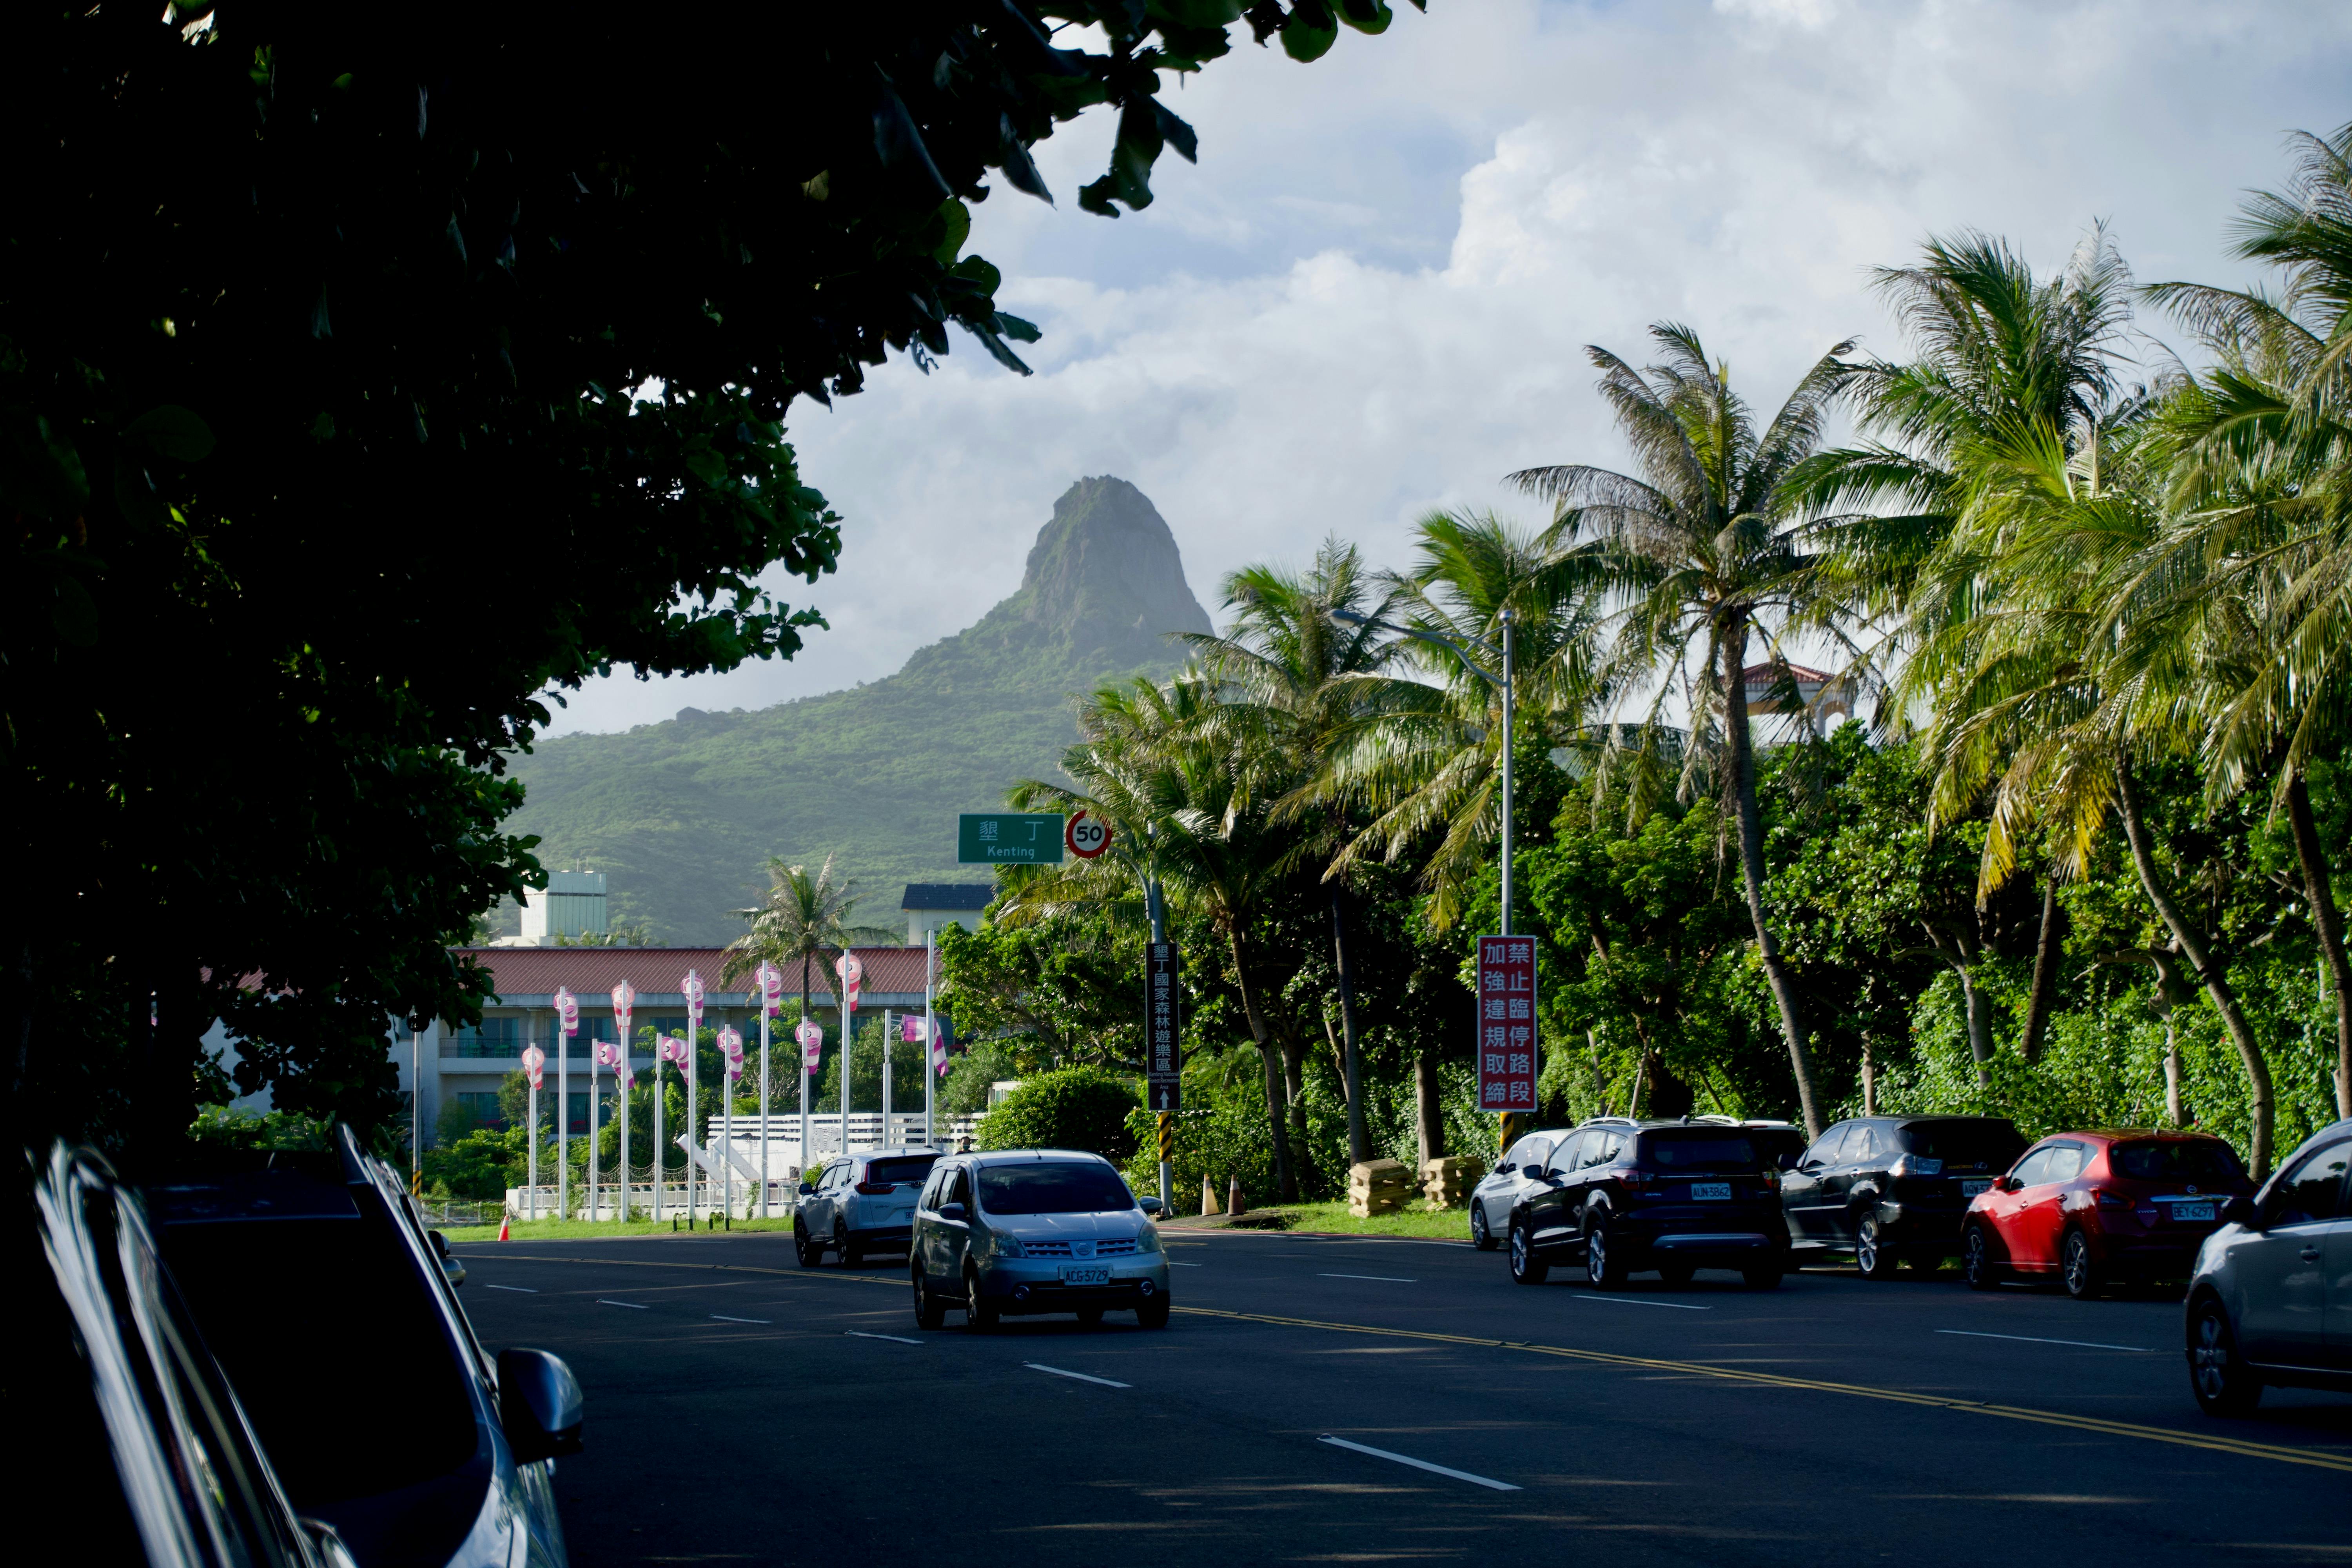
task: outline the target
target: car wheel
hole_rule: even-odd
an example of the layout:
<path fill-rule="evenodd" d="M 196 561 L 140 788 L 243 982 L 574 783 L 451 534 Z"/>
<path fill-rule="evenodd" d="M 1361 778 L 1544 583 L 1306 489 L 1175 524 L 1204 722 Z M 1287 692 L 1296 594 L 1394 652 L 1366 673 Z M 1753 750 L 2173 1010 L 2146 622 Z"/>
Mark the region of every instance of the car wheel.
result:
<path fill-rule="evenodd" d="M 968 1270 L 964 1279 L 967 1329 L 978 1332 L 993 1332 L 1000 1321 L 1000 1314 L 995 1305 L 985 1299 L 982 1292 L 976 1270 Z"/>
<path fill-rule="evenodd" d="M 802 1268 L 814 1268 L 821 1266 L 824 1250 L 795 1220 L 794 1241 L 797 1261 Z"/>
<path fill-rule="evenodd" d="M 1874 1280 L 1887 1280 L 1895 1276 L 1897 1260 L 1893 1248 L 1887 1245 L 1881 1221 L 1874 1215 L 1864 1216 L 1857 1226 L 1855 1258 L 1857 1269 L 1864 1278 Z"/>
<path fill-rule="evenodd" d="M 936 1300 L 929 1289 L 919 1260 L 910 1265 L 915 1319 L 919 1328 L 927 1331 L 938 1330 L 943 1326 L 945 1307 Z"/>
<path fill-rule="evenodd" d="M 1660 1267 L 1658 1272 L 1663 1282 L 1670 1288 L 1680 1289 L 1690 1285 L 1695 1274 L 1695 1268 L 1690 1265 L 1672 1264 Z"/>
<path fill-rule="evenodd" d="M 1139 1327 L 1148 1330 L 1160 1330 L 1168 1327 L 1171 1308 L 1171 1299 L 1163 1292 L 1139 1305 L 1136 1309 Z"/>
<path fill-rule="evenodd" d="M 1588 1282 L 1596 1289 L 1612 1289 L 1622 1284 L 1627 1272 L 1622 1257 L 1611 1239 L 1606 1218 L 1595 1217 L 1589 1225 L 1585 1237 L 1585 1265 Z"/>
<path fill-rule="evenodd" d="M 1743 1271 L 1743 1278 L 1748 1288 L 1751 1289 L 1776 1289 L 1780 1286 L 1785 1271 L 1782 1266 L 1773 1265 L 1748 1268 Z"/>
<path fill-rule="evenodd" d="M 1492 1234 L 1484 1210 L 1483 1204 L 1474 1199 L 1470 1217 L 1470 1233 L 1472 1243 L 1478 1251 L 1492 1251 L 1498 1244 Z"/>
<path fill-rule="evenodd" d="M 835 1247 L 845 1267 L 854 1268 L 863 1265 L 863 1253 L 850 1240 L 845 1228 L 836 1226 Z"/>
<path fill-rule="evenodd" d="M 1549 1266 L 1535 1255 L 1529 1226 L 1524 1219 L 1514 1220 L 1509 1237 L 1508 1256 L 1511 1277 L 1517 1283 L 1532 1286 L 1545 1283 L 1549 1273 Z"/>
<path fill-rule="evenodd" d="M 2070 1229 L 2062 1243 L 2061 1260 L 2062 1279 L 2069 1295 L 2077 1300 L 2091 1300 L 2101 1294 L 2105 1285 L 2105 1271 L 2094 1254 L 2085 1234 L 2078 1229 Z"/>
<path fill-rule="evenodd" d="M 2239 1355 L 2226 1311 L 2219 1300 L 2209 1298 L 2198 1304 L 2191 1317 L 2188 1354 L 2192 1389 L 2200 1405 L 2209 1415 L 2233 1416 L 2251 1415 L 2261 1399 L 2263 1384 Z"/>
<path fill-rule="evenodd" d="M 1969 1286 L 1975 1290 L 1991 1290 L 2000 1281 L 2002 1270 L 1990 1240 L 1982 1226 L 1971 1224 L 1964 1234 L 1962 1245 L 1962 1273 Z"/>

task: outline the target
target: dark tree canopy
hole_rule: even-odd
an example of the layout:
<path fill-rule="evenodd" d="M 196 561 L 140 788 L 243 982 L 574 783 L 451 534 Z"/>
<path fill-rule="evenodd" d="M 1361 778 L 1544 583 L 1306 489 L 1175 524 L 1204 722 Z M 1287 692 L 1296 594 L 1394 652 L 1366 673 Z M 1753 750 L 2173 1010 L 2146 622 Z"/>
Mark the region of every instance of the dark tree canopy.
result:
<path fill-rule="evenodd" d="M 646 674 L 714 670 L 794 653 L 815 612 L 771 600 L 756 578 L 776 562 L 813 583 L 836 562 L 841 521 L 801 479 L 782 423 L 793 398 L 846 395 L 895 349 L 928 364 L 961 326 L 1013 371 L 1034 328 L 995 309 L 996 268 L 962 250 L 975 204 L 1000 184 L 1048 199 L 1028 149 L 1093 105 L 1118 119 L 1108 171 L 1076 195 L 1090 213 L 1142 208 L 1162 148 L 1194 156 L 1193 132 L 1157 100 L 1161 84 L 1252 37 L 1310 60 L 1348 24 L 1382 31 L 1381 0 L 1138 0 L 1126 4 L 948 1 L 868 7 L 429 6 L 396 14 L 322 5 L 63 6 L 16 19 L 0 82 L 10 219 L 0 258 L 0 503 L 11 520 L 0 689 L 17 891 L 5 918 L 18 1003 L 8 1080 L 16 1131 L 120 1131 L 133 1087 L 160 1125 L 187 1121 L 204 1028 L 220 1016 L 245 1039 L 238 1087 L 272 1086 L 281 1107 L 376 1121 L 394 1105 L 382 1019 L 472 1014 L 487 979 L 446 955 L 477 912 L 537 877 L 530 842 L 499 830 L 518 798 L 499 761 L 548 721 L 541 695 L 625 663 Z"/>

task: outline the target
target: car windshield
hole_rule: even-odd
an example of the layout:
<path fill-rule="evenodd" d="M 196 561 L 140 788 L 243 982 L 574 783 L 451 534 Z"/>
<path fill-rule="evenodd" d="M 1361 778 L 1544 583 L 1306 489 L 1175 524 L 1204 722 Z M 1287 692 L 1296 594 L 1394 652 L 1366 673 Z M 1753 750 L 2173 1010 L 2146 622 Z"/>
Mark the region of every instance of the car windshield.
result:
<path fill-rule="evenodd" d="M 987 1213 L 1003 1215 L 1089 1213 L 1130 1210 L 1136 1203 L 1118 1173 L 1103 1164 L 1063 1161 L 1031 1164 L 982 1166 L 978 1173 L 981 1207 Z"/>
<path fill-rule="evenodd" d="M 2226 1184 L 2242 1179 L 2245 1173 L 2233 1150 L 2221 1141 L 2194 1140 L 2122 1142 L 2112 1147 L 2109 1153 L 2110 1168 L 2120 1176 L 2145 1181 Z"/>
<path fill-rule="evenodd" d="M 870 1184 L 890 1183 L 898 1184 L 919 1183 L 926 1177 L 939 1158 L 936 1154 L 873 1160 L 867 1163 L 866 1180 Z"/>
<path fill-rule="evenodd" d="M 1912 1154 L 1942 1162 L 1947 1166 L 2007 1170 L 2026 1146 L 2025 1140 L 2003 1121 L 1971 1121 L 1909 1122 L 1900 1130 L 1900 1138 Z"/>
<path fill-rule="evenodd" d="M 297 1509 L 385 1492 L 438 1476 L 463 1465 L 477 1450 L 477 1431 L 465 1376 L 428 1282 L 384 1218 L 257 1219 L 164 1226 L 162 1249 L 201 1331 L 236 1391 Z M 366 1441 L 354 1441 L 355 1422 L 364 1424 Z"/>
<path fill-rule="evenodd" d="M 1760 1167 L 1756 1146 L 1744 1129 L 1706 1130 L 1694 1127 L 1664 1133 L 1654 1132 L 1643 1134 L 1640 1161 L 1644 1169 L 1674 1173 L 1691 1171 L 1754 1171 Z"/>

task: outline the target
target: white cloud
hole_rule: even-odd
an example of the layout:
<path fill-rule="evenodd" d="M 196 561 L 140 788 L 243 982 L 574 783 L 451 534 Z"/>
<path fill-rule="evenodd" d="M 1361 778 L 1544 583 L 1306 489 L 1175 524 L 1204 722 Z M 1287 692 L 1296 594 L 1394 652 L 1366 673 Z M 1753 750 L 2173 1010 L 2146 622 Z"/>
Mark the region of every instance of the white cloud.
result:
<path fill-rule="evenodd" d="M 1097 172 L 1109 125 L 1081 121 L 1041 150 L 1058 208 L 1003 192 L 980 208 L 973 246 L 1006 269 L 1005 302 L 1046 329 L 1027 380 L 1004 375 L 968 342 L 930 377 L 895 363 L 835 412 L 805 407 L 793 425 L 806 474 L 849 519 L 842 572 L 815 587 L 780 580 L 782 596 L 824 608 L 835 626 L 793 663 L 682 681 L 601 683 L 577 697 L 559 729 L 614 729 L 694 706 L 755 707 L 889 674 L 914 647 L 968 624 L 1017 584 L 1024 555 L 1056 495 L 1083 473 L 1133 479 L 1170 519 L 1204 604 L 1223 574 L 1256 559 L 1301 559 L 1334 530 L 1399 563 L 1412 518 L 1435 504 L 1529 509 L 1500 490 L 1500 475 L 1531 462 L 1622 456 L 1591 389 L 1585 342 L 1638 354 L 1647 323 L 1671 318 L 1696 326 L 1753 401 L 1769 402 L 1832 342 L 1857 331 L 1878 353 L 1901 347 L 1867 290 L 1867 268 L 1908 258 L 1924 234 L 1971 226 L 2010 236 L 2042 265 L 2059 263 L 2090 221 L 2106 218 L 2142 277 L 2239 278 L 2223 229 L 2242 188 L 2278 180 L 2282 132 L 2338 124 L 2352 68 L 2352 11 L 2297 6 L 1937 4 L 1898 10 L 1783 0 L 1614 7 L 1443 1 L 1376 40 L 1352 37 L 1311 68 L 1246 47 L 1169 98 L 1201 130 L 1202 166 L 1164 161 L 1153 208 L 1110 223 L 1076 211 L 1074 188 Z"/>

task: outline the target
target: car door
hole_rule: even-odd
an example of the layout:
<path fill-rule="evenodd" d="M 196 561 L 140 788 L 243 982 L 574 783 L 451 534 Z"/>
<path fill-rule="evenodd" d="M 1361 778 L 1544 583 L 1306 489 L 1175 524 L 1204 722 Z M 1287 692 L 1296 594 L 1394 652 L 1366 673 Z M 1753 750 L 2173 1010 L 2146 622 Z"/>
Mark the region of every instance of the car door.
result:
<path fill-rule="evenodd" d="M 2352 1163 L 2352 1140 L 2339 1140 L 2313 1150 L 2286 1170 L 2264 1195 L 2256 1217 L 2259 1233 L 2231 1247 L 2231 1271 L 2241 1293 L 2238 1329 L 2243 1353 L 2252 1362 L 2290 1366 L 2318 1366 L 2327 1362 L 2328 1243 L 2344 1229 L 2342 1206 L 2347 1163 Z"/>
<path fill-rule="evenodd" d="M 973 1203 L 970 1167 L 960 1163 L 952 1168 L 939 1194 L 939 1207 L 944 1211 L 950 1205 L 961 1205 L 962 1219 L 940 1215 L 936 1222 L 938 1268 L 934 1277 L 944 1287 L 959 1289 L 972 1223 Z"/>
<path fill-rule="evenodd" d="M 1784 1173 L 1782 1184 L 1783 1209 L 1794 1240 L 1800 1244 L 1820 1246 L 1828 1235 L 1821 1211 L 1825 1201 L 1823 1179 L 1853 1124 L 1843 1121 L 1831 1127 L 1804 1152 L 1795 1167 Z"/>
<path fill-rule="evenodd" d="M 2328 1225 L 2324 1254 L 2326 1296 L 2325 1338 L 2327 1365 L 2336 1370 L 2352 1372 L 2352 1171 L 2347 1173 L 2339 1187 L 2336 1218 Z"/>
<path fill-rule="evenodd" d="M 1571 1244 L 1575 1237 L 1574 1210 L 1569 1195 L 1574 1182 L 1573 1165 L 1577 1150 L 1590 1133 L 1573 1132 L 1547 1152 L 1539 1166 L 1521 1173 L 1529 1178 L 1523 1195 L 1533 1242 L 1539 1248 L 1556 1248 Z"/>
<path fill-rule="evenodd" d="M 1516 1142 L 1496 1167 L 1495 1181 L 1486 1184 L 1480 1199 L 1486 1221 L 1491 1232 L 1499 1237 L 1508 1226 L 1510 1214 L 1518 1195 L 1528 1189 L 1528 1166 L 1538 1173 L 1553 1142 L 1547 1136 L 1530 1134 Z"/>
<path fill-rule="evenodd" d="M 2011 1266 L 2029 1271 L 2049 1271 L 2056 1267 L 2063 1220 L 2063 1200 L 2066 1186 L 2080 1172 L 2087 1155 L 2087 1145 L 2076 1141 L 2054 1141 L 2041 1146 L 2041 1158 L 2014 1198 L 2014 1208 L 2005 1233 Z"/>
<path fill-rule="evenodd" d="M 1980 1214 L 1992 1229 L 1998 1243 L 1996 1253 L 2004 1259 L 2017 1256 L 2017 1218 L 2024 1188 L 2039 1181 L 2047 1163 L 2047 1150 L 2038 1147 L 2030 1151 L 1997 1180 L 1989 1193 Z M 2011 1190 L 2011 1182 L 2018 1184 L 2017 1190 Z"/>
<path fill-rule="evenodd" d="M 810 1235 L 821 1237 L 830 1237 L 833 1231 L 836 1208 L 835 1199 L 840 1178 L 846 1169 L 846 1161 L 831 1161 L 824 1166 L 815 1185 L 815 1192 L 808 1201 L 803 1227 Z"/>

